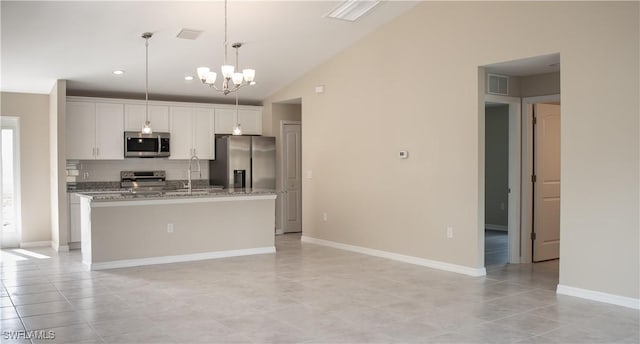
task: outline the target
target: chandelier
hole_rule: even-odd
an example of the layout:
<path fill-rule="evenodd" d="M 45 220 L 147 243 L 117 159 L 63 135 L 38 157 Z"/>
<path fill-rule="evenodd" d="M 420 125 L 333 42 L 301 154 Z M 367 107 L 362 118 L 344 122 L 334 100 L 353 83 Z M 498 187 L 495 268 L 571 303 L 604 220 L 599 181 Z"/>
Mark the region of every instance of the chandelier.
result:
<path fill-rule="evenodd" d="M 197 74 L 202 83 L 209 86 L 217 91 L 226 95 L 237 90 L 242 87 L 255 84 L 255 69 L 244 69 L 240 73 L 238 66 L 238 49 L 243 45 L 240 43 L 233 43 L 231 47 L 235 49 L 236 57 L 235 66 L 228 64 L 227 59 L 228 52 L 227 29 L 227 0 L 224 1 L 224 17 L 225 21 L 224 36 L 224 63 L 221 67 L 221 71 L 223 78 L 221 87 L 216 86 L 217 73 L 212 71 L 209 67 L 197 67 Z"/>

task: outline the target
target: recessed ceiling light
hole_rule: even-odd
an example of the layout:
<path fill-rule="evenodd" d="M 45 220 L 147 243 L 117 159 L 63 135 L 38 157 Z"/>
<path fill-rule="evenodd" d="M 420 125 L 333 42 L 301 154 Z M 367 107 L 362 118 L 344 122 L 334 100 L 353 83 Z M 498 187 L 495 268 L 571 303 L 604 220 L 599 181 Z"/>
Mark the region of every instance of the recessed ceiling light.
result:
<path fill-rule="evenodd" d="M 125 73 L 125 71 L 121 70 L 114 70 L 112 73 L 115 75 L 121 75 Z"/>
<path fill-rule="evenodd" d="M 324 16 L 326 17 L 344 20 L 353 22 L 368 12 L 380 3 L 380 1 L 347 0 L 340 4 Z"/>
<path fill-rule="evenodd" d="M 189 81 L 191 81 L 195 78 L 192 76 L 186 76 L 185 75 L 184 80 Z"/>

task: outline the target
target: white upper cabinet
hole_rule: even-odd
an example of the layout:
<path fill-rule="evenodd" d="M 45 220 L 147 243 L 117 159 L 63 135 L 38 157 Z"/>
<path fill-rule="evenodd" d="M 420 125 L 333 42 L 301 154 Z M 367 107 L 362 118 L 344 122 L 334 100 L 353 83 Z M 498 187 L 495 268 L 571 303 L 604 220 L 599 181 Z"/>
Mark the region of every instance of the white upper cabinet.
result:
<path fill-rule="evenodd" d="M 146 108 L 145 104 L 125 104 L 125 131 L 140 131 L 143 126 L 146 119 Z M 149 105 L 149 118 L 152 130 L 155 132 L 169 132 L 169 107 L 161 105 Z"/>
<path fill-rule="evenodd" d="M 235 110 L 229 109 L 215 109 L 215 134 L 232 134 L 233 127 L 236 123 L 236 115 Z"/>
<path fill-rule="evenodd" d="M 217 108 L 215 114 L 215 128 L 217 134 L 231 134 L 236 123 L 240 123 L 244 135 L 262 135 L 262 110 L 244 109 L 238 109 L 237 118 L 235 109 L 223 109 Z"/>
<path fill-rule="evenodd" d="M 190 108 L 182 107 L 170 107 L 170 114 L 171 139 L 170 144 L 170 159 L 189 159 L 192 155 L 192 132 L 193 128 L 191 110 Z"/>
<path fill-rule="evenodd" d="M 227 105 L 154 101 L 149 101 L 149 118 L 153 132 L 167 132 L 171 133 L 170 150 L 170 159 L 189 159 L 194 155 L 201 159 L 215 159 L 215 134 L 231 134 L 236 123 L 241 124 L 243 135 L 262 135 L 262 108 L 258 106 L 240 106 L 236 114 L 235 107 Z M 124 131 L 140 131 L 146 119 L 146 106 L 144 101 L 134 100 L 81 97 L 69 96 L 67 100 L 66 119 L 66 158 L 76 160 L 93 160 L 97 159 L 112 160 L 124 159 Z"/>
<path fill-rule="evenodd" d="M 96 159 L 109 160 L 115 160 L 124 159 L 123 135 L 124 129 L 124 110 L 122 104 L 93 102 L 67 102 L 66 119 L 66 139 L 67 159 L 90 160 Z"/>
<path fill-rule="evenodd" d="M 193 130 L 194 146 L 194 155 L 198 156 L 199 159 L 208 159 L 210 160 L 215 159 L 215 134 L 214 125 L 215 127 L 214 113 L 214 109 L 198 108 L 194 108 L 193 112 L 194 132 Z"/>
<path fill-rule="evenodd" d="M 241 126 L 243 134 L 260 135 L 262 134 L 262 110 L 256 110 L 240 109 L 238 112 L 238 122 Z"/>
<path fill-rule="evenodd" d="M 185 107 L 171 106 L 170 111 L 171 143 L 171 150 L 170 159 L 189 159 L 194 155 L 201 159 L 215 159 L 214 136 L 214 110 L 207 108 Z"/>
<path fill-rule="evenodd" d="M 95 103 L 83 102 L 67 102 L 66 107 L 66 159 L 94 159 L 95 147 Z"/>
<path fill-rule="evenodd" d="M 115 160 L 120 159 L 124 159 L 123 108 L 123 104 L 101 103 L 96 103 L 96 159 Z"/>

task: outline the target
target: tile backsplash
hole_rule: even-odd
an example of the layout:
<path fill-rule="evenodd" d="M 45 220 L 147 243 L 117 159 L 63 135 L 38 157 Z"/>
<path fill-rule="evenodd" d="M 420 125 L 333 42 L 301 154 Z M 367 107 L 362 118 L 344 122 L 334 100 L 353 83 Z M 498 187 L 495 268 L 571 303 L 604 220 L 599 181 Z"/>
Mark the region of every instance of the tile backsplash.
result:
<path fill-rule="evenodd" d="M 137 157 L 136 159 L 114 160 L 68 160 L 67 164 L 71 163 L 77 165 L 78 175 L 76 179 L 79 182 L 120 182 L 120 171 L 128 170 L 135 171 L 162 170 L 166 171 L 167 180 L 182 180 L 187 179 L 188 160 L 174 160 L 155 158 L 142 159 Z M 200 160 L 201 174 L 195 172 L 191 175 L 193 179 L 208 179 L 209 175 L 209 160 Z M 193 164 L 195 169 L 195 160 Z"/>

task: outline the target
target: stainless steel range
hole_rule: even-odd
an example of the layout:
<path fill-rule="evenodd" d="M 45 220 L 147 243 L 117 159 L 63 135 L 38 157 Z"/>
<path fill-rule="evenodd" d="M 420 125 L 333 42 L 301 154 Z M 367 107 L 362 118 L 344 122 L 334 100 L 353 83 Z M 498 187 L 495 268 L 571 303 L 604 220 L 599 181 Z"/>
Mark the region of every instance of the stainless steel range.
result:
<path fill-rule="evenodd" d="M 161 170 L 156 171 L 121 171 L 121 188 L 130 188 L 134 192 L 153 192 L 162 191 L 166 186 L 166 172 Z"/>

